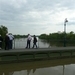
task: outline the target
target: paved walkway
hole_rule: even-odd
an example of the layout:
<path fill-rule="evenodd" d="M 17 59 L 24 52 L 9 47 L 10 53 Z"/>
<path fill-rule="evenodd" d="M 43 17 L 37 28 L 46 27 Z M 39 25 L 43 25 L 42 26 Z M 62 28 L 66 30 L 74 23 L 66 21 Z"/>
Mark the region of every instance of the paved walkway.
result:
<path fill-rule="evenodd" d="M 50 48 L 39 48 L 35 49 L 37 48 L 32 49 L 34 48 L 28 49 L 22 48 L 9 50 L 0 50 L 0 53 L 4 53 L 15 52 L 19 52 L 17 53 L 22 52 L 30 52 L 43 51 L 51 51 L 55 50 L 53 51 L 64 50 L 75 50 L 75 47 L 54 47 Z"/>

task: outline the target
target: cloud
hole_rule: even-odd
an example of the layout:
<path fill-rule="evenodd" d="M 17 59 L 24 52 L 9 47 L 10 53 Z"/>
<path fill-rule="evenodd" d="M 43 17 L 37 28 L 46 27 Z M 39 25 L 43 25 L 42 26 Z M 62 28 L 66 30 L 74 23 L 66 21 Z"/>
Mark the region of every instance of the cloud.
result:
<path fill-rule="evenodd" d="M 74 5 L 75 1 L 73 0 L 70 1 L 66 0 L 0 0 L 0 25 L 4 25 L 8 27 L 9 32 L 12 32 L 14 34 L 25 34 L 29 33 L 34 34 L 40 34 L 44 32 L 44 33 L 48 33 L 53 32 L 63 31 L 63 30 L 62 26 L 63 28 L 65 18 L 67 18 L 69 22 L 66 24 L 70 25 L 68 27 L 70 28 L 68 28 L 69 30 L 67 31 L 71 31 L 73 29 L 70 29 L 72 25 L 73 27 L 75 24 L 74 20 L 75 18 L 75 3 Z M 75 32 L 74 28 L 73 31 Z"/>

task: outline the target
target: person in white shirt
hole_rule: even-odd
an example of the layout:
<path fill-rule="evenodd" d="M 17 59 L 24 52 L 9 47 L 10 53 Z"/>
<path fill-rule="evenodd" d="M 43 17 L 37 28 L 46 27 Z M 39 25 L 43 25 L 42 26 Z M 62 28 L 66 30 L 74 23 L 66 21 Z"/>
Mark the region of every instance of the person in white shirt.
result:
<path fill-rule="evenodd" d="M 12 49 L 12 46 L 14 37 L 11 32 L 10 34 L 9 32 L 8 36 L 10 41 L 9 42 L 9 49 Z"/>
<path fill-rule="evenodd" d="M 27 40 L 27 44 L 26 48 L 30 48 L 30 45 L 32 38 L 30 34 L 28 34 Z"/>

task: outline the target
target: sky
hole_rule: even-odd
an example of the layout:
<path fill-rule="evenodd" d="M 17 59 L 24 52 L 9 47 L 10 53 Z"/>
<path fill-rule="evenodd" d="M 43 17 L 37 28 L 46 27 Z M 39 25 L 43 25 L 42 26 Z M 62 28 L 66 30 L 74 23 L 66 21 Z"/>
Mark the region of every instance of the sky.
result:
<path fill-rule="evenodd" d="M 29 34 L 34 35 L 34 34 L 36 35 L 45 34 L 43 33 L 47 34 L 51 33 L 60 32 L 58 31 L 63 32 L 64 30 L 64 22 L 66 17 L 68 21 L 66 24 L 66 31 L 67 33 L 72 31 L 75 32 L 75 0 L 0 0 L 0 25 L 3 25 L 7 27 L 8 28 L 8 32 L 14 34 L 18 34 L 25 35 Z"/>

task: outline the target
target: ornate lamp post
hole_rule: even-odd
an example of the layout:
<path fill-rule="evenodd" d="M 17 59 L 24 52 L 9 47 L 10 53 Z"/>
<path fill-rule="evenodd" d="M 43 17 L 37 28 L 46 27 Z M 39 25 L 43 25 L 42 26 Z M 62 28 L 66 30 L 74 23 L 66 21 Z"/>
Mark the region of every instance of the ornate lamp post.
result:
<path fill-rule="evenodd" d="M 66 23 L 68 22 L 67 17 L 64 22 L 64 47 L 66 47 Z"/>

